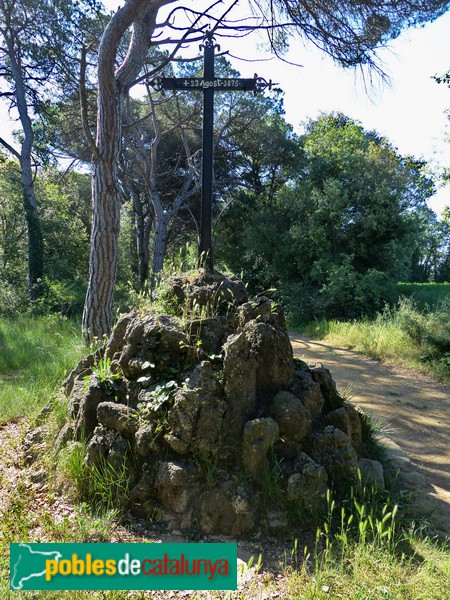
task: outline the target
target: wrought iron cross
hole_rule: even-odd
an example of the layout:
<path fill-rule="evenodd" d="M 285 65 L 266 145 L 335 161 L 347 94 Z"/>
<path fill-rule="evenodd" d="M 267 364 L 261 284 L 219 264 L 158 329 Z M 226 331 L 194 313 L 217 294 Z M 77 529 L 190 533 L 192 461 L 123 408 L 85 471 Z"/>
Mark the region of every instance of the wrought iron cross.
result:
<path fill-rule="evenodd" d="M 204 51 L 204 69 L 203 78 L 157 78 L 152 85 L 157 89 L 176 91 L 203 91 L 203 126 L 202 157 L 202 190 L 200 228 L 200 233 L 198 246 L 199 258 L 199 265 L 212 272 L 214 267 L 212 232 L 213 169 L 214 123 L 214 92 L 219 91 L 251 91 L 255 93 L 266 88 L 271 89 L 273 83 L 255 75 L 253 79 L 216 78 L 214 65 L 215 49 L 221 49 L 214 41 L 213 34 L 208 32 L 200 49 Z"/>

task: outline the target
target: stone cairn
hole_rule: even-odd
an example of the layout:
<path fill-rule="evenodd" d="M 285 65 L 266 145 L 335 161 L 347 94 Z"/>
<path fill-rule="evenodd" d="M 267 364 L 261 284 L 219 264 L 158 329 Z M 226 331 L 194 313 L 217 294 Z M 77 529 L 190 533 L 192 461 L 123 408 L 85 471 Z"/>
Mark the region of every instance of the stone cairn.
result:
<path fill-rule="evenodd" d="M 358 483 L 358 467 L 366 483 L 384 486 L 381 464 L 369 458 L 364 444 L 361 412 L 341 399 L 328 369 L 294 359 L 281 307 L 263 296 L 249 299 L 245 286 L 237 277 L 200 271 L 166 279 L 159 298 L 170 314 L 133 313 L 122 315 L 105 347 L 81 361 L 63 384 L 69 399 L 70 419 L 57 436 L 57 449 L 84 440 L 87 444 L 85 464 L 120 471 L 127 477 L 131 510 L 136 514 L 162 520 L 169 530 L 241 536 L 263 527 L 272 532 L 289 528 L 293 516 L 309 510 L 318 511 L 325 506 L 327 489 L 347 490 Z"/>

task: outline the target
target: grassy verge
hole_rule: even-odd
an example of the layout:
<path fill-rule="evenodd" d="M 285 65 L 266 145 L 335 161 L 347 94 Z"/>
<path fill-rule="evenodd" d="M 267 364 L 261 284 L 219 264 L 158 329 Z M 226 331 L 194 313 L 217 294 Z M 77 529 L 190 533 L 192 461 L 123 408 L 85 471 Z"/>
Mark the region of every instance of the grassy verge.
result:
<path fill-rule="evenodd" d="M 432 311 L 421 311 L 412 299 L 402 298 L 396 307 L 392 308 L 387 307 L 373 319 L 364 318 L 360 320 L 345 322 L 333 320 L 319 320 L 300 328 L 303 333 L 316 339 L 321 339 L 332 345 L 346 347 L 360 351 L 374 358 L 394 361 L 410 368 L 415 368 L 432 375 L 445 382 L 450 383 L 450 301 L 439 302 Z"/>
<path fill-rule="evenodd" d="M 0 318 L 0 424 L 8 422 L 23 415 L 32 413 L 48 401 L 57 385 L 61 382 L 67 373 L 87 351 L 81 340 L 80 327 L 68 320 L 58 316 L 48 316 L 39 318 L 19 317 L 14 319 Z"/>
<path fill-rule="evenodd" d="M 390 497 L 388 493 L 361 489 L 340 505 L 329 494 L 327 515 L 315 535 L 306 535 L 300 528 L 292 531 L 290 539 L 277 542 L 263 538 L 251 541 L 253 556 L 247 564 L 240 564 L 239 588 L 234 592 L 97 592 L 91 591 L 19 592 L 9 595 L 8 543 L 21 541 L 40 542 L 146 542 L 158 539 L 149 535 L 142 522 L 136 530 L 120 525 L 113 511 L 107 510 L 93 514 L 86 505 L 78 501 L 67 481 L 62 496 L 57 472 L 47 465 L 48 477 L 44 485 L 32 485 L 26 469 L 11 469 L 20 448 L 20 439 L 26 429 L 20 424 L 15 424 L 8 437 L 3 431 L 0 448 L 0 480 L 2 489 L 0 511 L 4 515 L 0 522 L 0 598 L 38 599 L 63 598 L 71 599 L 92 598 L 105 598 L 121 600 L 126 598 L 203 599 L 253 600 L 272 597 L 293 600 L 350 598 L 364 600 L 385 598 L 391 600 L 445 600 L 450 575 L 447 544 L 429 538 L 411 526 L 411 517 L 407 518 L 404 504 L 409 500 L 404 496 Z"/>

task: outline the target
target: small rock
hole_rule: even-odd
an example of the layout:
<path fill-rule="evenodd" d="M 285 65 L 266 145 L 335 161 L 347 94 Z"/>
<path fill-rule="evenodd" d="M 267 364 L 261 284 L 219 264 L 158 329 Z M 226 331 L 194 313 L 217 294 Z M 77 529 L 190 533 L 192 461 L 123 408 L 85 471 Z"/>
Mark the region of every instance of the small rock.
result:
<path fill-rule="evenodd" d="M 155 487 L 154 489 L 155 479 L 154 473 L 149 470 L 149 465 L 143 465 L 142 474 L 141 478 L 132 490 L 130 496 L 133 502 L 141 502 L 143 503 L 149 499 L 154 495 Z"/>
<path fill-rule="evenodd" d="M 198 388 L 204 393 L 208 393 L 214 395 L 222 395 L 222 388 L 215 375 L 210 361 L 203 361 L 197 365 L 191 373 L 187 377 L 185 382 L 188 387 L 192 389 Z"/>
<path fill-rule="evenodd" d="M 326 498 L 327 486 L 328 477 L 324 467 L 315 462 L 305 454 L 300 452 L 294 468 L 297 470 L 288 479 L 286 492 L 288 501 L 292 503 L 299 503 L 305 506 L 309 506 L 320 510 Z"/>
<path fill-rule="evenodd" d="M 375 460 L 371 460 L 364 458 L 360 458 L 357 463 L 361 473 L 361 482 L 364 486 L 373 487 L 382 492 L 385 488 L 385 485 L 383 467 L 381 463 Z"/>
<path fill-rule="evenodd" d="M 319 382 L 321 390 L 326 402 L 333 406 L 333 401 L 337 393 L 336 383 L 335 383 L 328 368 L 321 367 L 314 367 L 311 371 L 312 376 L 314 381 Z"/>
<path fill-rule="evenodd" d="M 39 455 L 43 450 L 45 444 L 44 441 L 44 435 L 46 431 L 45 426 L 41 424 L 41 426 L 31 430 L 26 434 L 23 445 L 24 462 L 26 466 L 30 466 L 32 464 L 38 459 Z"/>
<path fill-rule="evenodd" d="M 48 477 L 48 475 L 45 469 L 40 469 L 40 470 L 32 472 L 30 475 L 30 479 L 32 483 L 37 484 L 43 483 Z"/>
<path fill-rule="evenodd" d="M 65 447 L 67 443 L 73 440 L 75 436 L 75 429 L 73 423 L 67 422 L 62 428 L 59 432 L 57 436 L 54 444 L 55 452 L 59 453 L 61 449 Z"/>
<path fill-rule="evenodd" d="M 197 483 L 198 478 L 194 468 L 190 464 L 186 463 L 170 461 L 160 461 L 156 471 L 155 486 L 157 495 L 163 507 L 171 510 L 177 513 L 182 513 L 187 510 L 189 505 L 198 494 Z"/>
<path fill-rule="evenodd" d="M 111 402 L 100 402 L 97 408 L 97 416 L 98 422 L 106 428 L 116 431 L 126 437 L 131 438 L 136 432 L 138 425 L 138 416 L 134 410 L 122 404 Z"/>
<path fill-rule="evenodd" d="M 78 405 L 76 421 L 74 426 L 76 439 L 84 439 L 89 440 L 92 435 L 95 428 L 98 424 L 97 413 L 97 406 L 104 400 L 103 393 L 99 380 L 96 376 L 91 376 L 89 382 L 87 389 L 83 386 L 83 390 L 77 387 L 76 403 L 72 395 L 72 402 Z"/>
<path fill-rule="evenodd" d="M 221 322 L 218 318 L 206 318 L 202 319 L 196 319 L 188 320 L 184 328 L 193 346 L 200 342 L 200 348 L 205 354 L 211 355 L 220 354 L 222 346 L 223 330 Z"/>
<path fill-rule="evenodd" d="M 332 426 L 327 426 L 323 433 L 313 436 L 311 454 L 312 459 L 324 467 L 332 482 L 339 488 L 346 488 L 357 483 L 357 455 L 351 444 L 350 438 L 343 432 L 339 429 Z"/>
<path fill-rule="evenodd" d="M 294 382 L 291 389 L 293 394 L 300 399 L 310 415 L 312 420 L 316 420 L 321 414 L 325 400 L 321 390 L 320 383 L 313 380 L 312 376 L 309 372 L 302 370 L 294 370 Z"/>
<path fill-rule="evenodd" d="M 285 511 L 281 511 L 273 510 L 268 513 L 267 518 L 267 526 L 270 531 L 274 534 L 279 534 L 286 531 L 289 525 L 287 513 Z"/>
<path fill-rule="evenodd" d="M 137 451 L 140 456 L 144 457 L 151 451 L 155 436 L 154 428 L 153 424 L 144 422 L 140 424 L 135 436 L 135 442 Z"/>
<path fill-rule="evenodd" d="M 252 320 L 258 319 L 263 322 L 267 322 L 269 320 L 272 310 L 272 303 L 265 295 L 251 299 L 250 301 L 245 303 L 240 306 L 238 311 L 239 315 L 239 321 L 242 328 L 247 323 Z"/>

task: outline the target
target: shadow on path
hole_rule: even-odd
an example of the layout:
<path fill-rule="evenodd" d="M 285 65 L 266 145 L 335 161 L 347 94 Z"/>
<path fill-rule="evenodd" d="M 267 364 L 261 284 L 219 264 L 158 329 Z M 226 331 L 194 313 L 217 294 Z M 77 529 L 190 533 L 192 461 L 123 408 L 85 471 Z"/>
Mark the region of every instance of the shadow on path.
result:
<path fill-rule="evenodd" d="M 340 390 L 346 390 L 351 397 L 351 401 L 360 406 L 380 424 L 381 429 L 407 456 L 404 461 L 405 467 L 410 473 L 415 471 L 415 475 L 410 475 L 411 487 L 422 490 L 426 496 L 426 507 L 434 509 L 439 520 L 450 534 L 450 389 L 412 370 L 406 370 L 371 359 L 354 351 L 335 347 L 292 333 L 290 335 L 295 356 L 309 363 L 321 363 L 330 370 Z"/>

